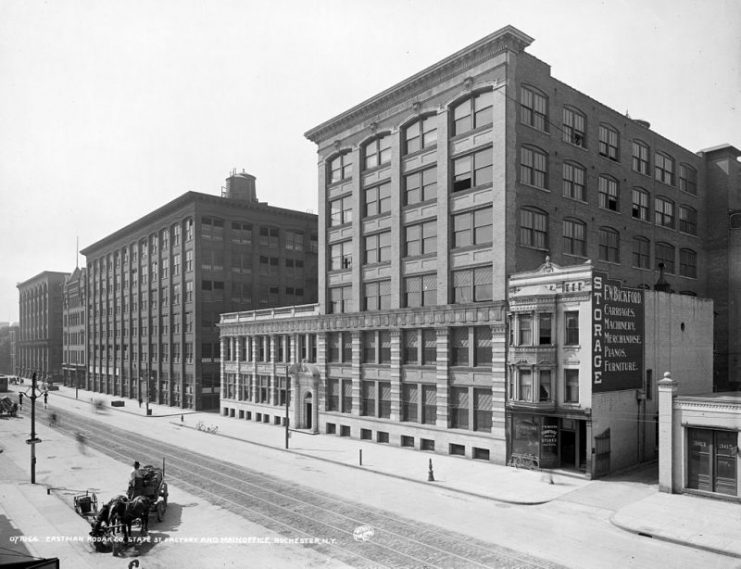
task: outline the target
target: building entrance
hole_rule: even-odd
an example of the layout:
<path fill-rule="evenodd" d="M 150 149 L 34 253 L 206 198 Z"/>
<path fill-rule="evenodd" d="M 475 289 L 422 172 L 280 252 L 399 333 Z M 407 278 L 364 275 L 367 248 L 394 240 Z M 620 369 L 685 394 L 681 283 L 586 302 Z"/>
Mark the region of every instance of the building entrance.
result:
<path fill-rule="evenodd" d="M 305 395 L 304 408 L 304 424 L 306 429 L 312 429 L 312 395 L 310 392 Z"/>

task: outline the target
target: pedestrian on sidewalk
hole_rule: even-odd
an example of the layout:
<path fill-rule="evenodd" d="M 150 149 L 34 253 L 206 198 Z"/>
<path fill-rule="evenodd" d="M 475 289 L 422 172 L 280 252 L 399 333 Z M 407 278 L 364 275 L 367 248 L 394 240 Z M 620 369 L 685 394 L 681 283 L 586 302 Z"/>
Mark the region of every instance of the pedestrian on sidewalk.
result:
<path fill-rule="evenodd" d="M 86 455 L 86 439 L 85 435 L 81 432 L 77 431 L 75 436 L 77 441 L 79 450 L 80 450 L 81 454 Z"/>
<path fill-rule="evenodd" d="M 45 410 L 47 408 L 48 398 L 48 391 L 45 391 L 43 394 L 44 406 Z"/>
<path fill-rule="evenodd" d="M 25 395 L 21 392 L 18 393 L 19 406 L 22 410 L 23 406 L 23 395 Z"/>
<path fill-rule="evenodd" d="M 138 399 L 139 408 L 143 407 L 142 406 L 142 399 L 140 395 Z"/>

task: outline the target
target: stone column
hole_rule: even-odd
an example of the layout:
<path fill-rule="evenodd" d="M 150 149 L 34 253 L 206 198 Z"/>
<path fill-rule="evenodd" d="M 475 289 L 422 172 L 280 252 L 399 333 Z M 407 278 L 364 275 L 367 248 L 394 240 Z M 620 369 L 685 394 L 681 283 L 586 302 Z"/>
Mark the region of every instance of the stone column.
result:
<path fill-rule="evenodd" d="M 437 327 L 437 357 L 436 380 L 437 418 L 436 423 L 436 427 L 448 429 L 448 407 L 449 359 L 448 336 L 449 329 L 446 327 Z"/>
<path fill-rule="evenodd" d="M 225 358 L 224 358 L 226 342 L 230 340 L 230 339 L 223 336 L 220 339 L 220 353 L 222 357 L 220 359 L 220 394 L 222 401 L 226 398 L 226 390 L 225 367 Z"/>
<path fill-rule="evenodd" d="M 391 391 L 390 395 L 391 399 L 390 410 L 390 421 L 395 422 L 399 422 L 401 418 L 401 359 L 401 346 L 402 334 L 400 330 L 391 330 L 391 360 L 390 364 L 389 377 L 391 385 Z M 380 404 L 380 391 L 379 389 L 376 399 Z"/>
<path fill-rule="evenodd" d="M 677 383 L 671 377 L 669 372 L 665 372 L 663 379 L 658 382 L 659 439 L 659 488 L 661 492 L 673 493 L 674 487 L 674 443 L 673 402 L 677 392 Z"/>

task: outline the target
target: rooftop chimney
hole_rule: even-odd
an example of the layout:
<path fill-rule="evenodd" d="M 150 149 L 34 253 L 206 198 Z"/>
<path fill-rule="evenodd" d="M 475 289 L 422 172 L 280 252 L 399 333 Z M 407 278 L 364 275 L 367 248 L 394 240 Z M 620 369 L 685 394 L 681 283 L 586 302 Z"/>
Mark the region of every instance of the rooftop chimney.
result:
<path fill-rule="evenodd" d="M 226 198 L 251 202 L 257 202 L 256 190 L 255 183 L 257 178 L 243 171 L 240 173 L 233 172 L 226 180 Z"/>

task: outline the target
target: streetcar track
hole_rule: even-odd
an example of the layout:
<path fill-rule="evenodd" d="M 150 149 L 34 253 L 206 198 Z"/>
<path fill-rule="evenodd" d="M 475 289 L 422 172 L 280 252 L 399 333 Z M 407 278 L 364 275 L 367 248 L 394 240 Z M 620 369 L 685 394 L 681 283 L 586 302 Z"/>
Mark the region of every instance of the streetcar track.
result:
<path fill-rule="evenodd" d="M 423 549 L 424 555 L 403 553 L 398 546 L 387 546 L 372 542 L 362 542 L 364 549 L 371 545 L 427 567 L 443 567 L 460 566 L 499 567 L 514 563 L 521 568 L 523 563 L 531 567 L 554 568 L 559 566 L 525 554 L 520 554 L 505 547 L 483 542 L 401 517 L 390 515 L 374 508 L 339 500 L 334 496 L 310 489 L 292 482 L 268 476 L 258 472 L 178 447 L 177 457 L 168 449 L 161 453 L 176 463 L 167 465 L 190 476 L 202 477 L 211 484 L 225 488 L 219 493 L 210 491 L 179 476 L 173 478 L 196 490 L 196 494 L 203 493 L 213 496 L 217 502 L 227 502 L 240 511 L 248 511 L 273 525 L 277 524 L 291 531 L 314 537 L 297 526 L 297 520 L 287 523 L 270 516 L 269 508 L 278 508 L 284 518 L 297 515 L 310 522 L 333 530 L 346 538 L 354 532 L 332 525 L 338 516 L 358 526 L 367 525 L 354 514 L 362 509 L 365 518 L 373 518 L 395 527 L 391 530 L 386 527 L 373 525 L 376 535 L 388 538 L 390 543 L 401 542 L 399 546 L 412 545 Z M 125 436 L 116 434 L 122 430 L 96 421 L 83 421 L 80 425 L 86 428 L 95 428 L 108 444 L 96 442 L 95 446 L 105 452 L 128 458 L 124 453 L 111 448 L 112 439 L 124 448 L 145 448 L 145 454 L 151 454 L 155 446 L 166 447 L 171 446 L 135 433 L 129 433 Z M 359 542 L 353 540 L 346 544 L 326 544 L 355 558 L 361 558 L 378 566 L 379 561 L 358 553 L 353 547 Z M 224 496 L 235 494 L 264 504 L 268 514 L 236 502 Z M 237 486 L 251 488 L 253 493 L 231 486 L 194 472 L 193 467 L 236 482 Z M 306 500 L 311 498 L 338 506 L 334 510 Z M 266 499 L 265 495 L 278 496 L 279 503 Z M 323 517 L 329 516 L 330 521 L 318 520 L 317 509 Z M 413 538 L 397 532 L 406 531 L 417 535 Z M 177 465 L 178 461 L 186 461 L 187 468 Z M 189 455 L 198 459 L 189 461 L 183 457 Z M 239 474 L 239 478 L 229 473 L 229 469 Z M 313 514 L 302 512 L 307 510 L 314 510 Z M 399 566 L 398 561 L 390 566 Z M 446 560 L 442 566 L 436 564 Z M 135 436 L 142 440 L 132 440 Z M 205 466 L 196 462 L 210 464 Z M 218 463 L 219 469 L 213 468 Z"/>

